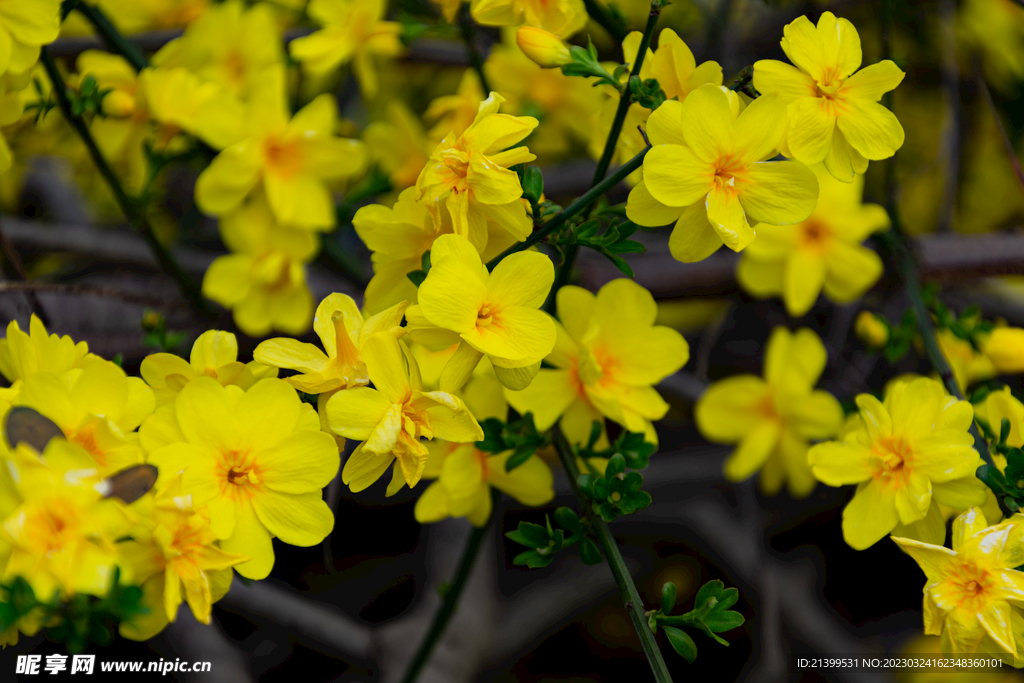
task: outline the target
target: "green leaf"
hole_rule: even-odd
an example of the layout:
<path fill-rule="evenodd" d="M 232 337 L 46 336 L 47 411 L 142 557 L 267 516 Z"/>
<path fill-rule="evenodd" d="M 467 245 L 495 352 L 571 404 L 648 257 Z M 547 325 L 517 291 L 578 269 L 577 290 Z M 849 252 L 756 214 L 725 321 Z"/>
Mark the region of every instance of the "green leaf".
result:
<path fill-rule="evenodd" d="M 533 204 L 539 202 L 543 194 L 544 183 L 541 171 L 537 166 L 530 165 L 525 168 L 522 181 L 523 196 L 529 200 Z"/>
<path fill-rule="evenodd" d="M 406 277 L 418 288 L 425 280 L 428 274 L 424 270 L 417 270 L 406 273 Z"/>
<path fill-rule="evenodd" d="M 528 542 L 528 547 L 539 548 L 548 546 L 550 539 L 550 535 L 545 527 L 535 524 L 527 522 L 520 522 L 518 526 L 518 531 Z"/>
<path fill-rule="evenodd" d="M 695 599 L 695 608 L 700 609 L 709 599 L 713 598 L 717 600 L 724 593 L 724 583 L 719 580 L 713 580 L 706 583 L 699 589 Z"/>
<path fill-rule="evenodd" d="M 581 528 L 581 522 L 573 510 L 567 507 L 559 507 L 554 512 L 554 517 L 557 524 L 563 528 L 573 532 L 578 532 Z"/>
<path fill-rule="evenodd" d="M 717 633 L 728 631 L 743 625 L 745 621 L 744 617 L 738 612 L 726 610 L 724 611 L 714 611 L 705 617 L 704 622 L 711 631 Z"/>
<path fill-rule="evenodd" d="M 715 607 L 714 612 L 724 611 L 735 605 L 739 598 L 739 592 L 737 588 L 733 587 L 724 590 L 717 598 L 718 601 Z"/>
<path fill-rule="evenodd" d="M 697 656 L 697 649 L 695 644 L 690 636 L 680 629 L 669 626 L 663 626 L 663 629 L 673 649 L 689 663 L 693 663 Z"/>
<path fill-rule="evenodd" d="M 526 462 L 536 452 L 536 447 L 528 444 L 517 447 L 511 456 L 506 460 L 505 467 L 505 472 L 510 472 Z"/>
<path fill-rule="evenodd" d="M 427 250 L 422 254 L 421 259 L 421 267 L 424 273 L 429 273 L 431 266 L 431 251 Z"/>
<path fill-rule="evenodd" d="M 663 586 L 661 601 L 661 611 L 666 615 L 670 614 L 673 609 L 676 602 L 677 594 L 677 588 L 675 584 L 671 582 L 667 582 Z"/>
<path fill-rule="evenodd" d="M 583 562 L 588 565 L 594 565 L 598 564 L 603 560 L 598 546 L 589 537 L 583 537 L 580 541 L 579 548 L 580 556 Z"/>
<path fill-rule="evenodd" d="M 605 471 L 604 478 L 609 480 L 619 475 L 624 473 L 626 465 L 625 459 L 622 454 L 616 453 L 609 460 Z"/>

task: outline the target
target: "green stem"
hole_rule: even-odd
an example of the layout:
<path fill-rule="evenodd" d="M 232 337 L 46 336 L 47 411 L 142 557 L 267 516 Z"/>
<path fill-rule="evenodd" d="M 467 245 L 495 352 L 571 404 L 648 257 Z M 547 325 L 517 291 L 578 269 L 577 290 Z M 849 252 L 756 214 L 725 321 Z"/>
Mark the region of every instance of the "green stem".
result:
<path fill-rule="evenodd" d="M 491 516 L 483 527 L 474 528 L 463 551 L 454 578 L 444 594 L 442 604 L 435 615 L 431 625 L 402 678 L 402 683 L 413 683 L 430 657 L 434 648 L 439 641 L 456 609 L 458 601 L 470 575 L 472 567 L 494 519 L 498 495 L 497 489 L 491 489 L 492 511 Z"/>
<path fill-rule="evenodd" d="M 122 35 L 99 8 L 79 0 L 72 0 L 71 7 L 81 13 L 91 23 L 110 50 L 124 57 L 136 71 L 141 71 L 149 66 L 148 60 L 140 48 Z"/>
<path fill-rule="evenodd" d="M 592 185 L 596 184 L 604 178 L 611 163 L 624 122 L 632 100 L 632 94 L 627 81 L 627 86 L 621 93 L 619 102 L 602 155 L 599 161 L 592 181 Z M 650 14 L 630 73 L 630 79 L 634 76 L 639 77 L 640 71 L 650 44 L 653 32 L 661 11 L 662 0 L 654 0 L 651 4 Z"/>
<path fill-rule="evenodd" d="M 584 4 L 587 12 L 591 18 L 606 30 L 617 43 L 621 43 L 629 33 L 628 28 L 619 18 L 614 16 L 606 7 L 596 0 L 584 0 Z"/>
<path fill-rule="evenodd" d="M 646 154 L 651 147 L 647 147 L 605 179 L 593 187 L 568 207 L 533 233 L 524 241 L 513 245 L 487 263 L 488 269 L 492 269 L 504 258 L 514 253 L 528 249 L 541 241 L 550 234 L 559 229 L 570 219 L 574 217 L 589 207 L 591 203 L 631 173 L 640 167 Z"/>
<path fill-rule="evenodd" d="M 562 465 L 569 479 L 574 493 L 597 536 L 609 565 L 613 577 L 620 591 L 624 606 L 640 639 L 643 649 L 655 678 L 658 683 L 671 683 L 672 679 L 669 673 L 654 635 L 647 622 L 644 612 L 644 605 L 617 546 L 617 542 L 606 523 L 598 516 L 593 514 L 591 506 L 579 487 L 578 481 L 579 473 L 575 461 L 575 454 L 558 427 L 553 430 L 555 448 Z"/>
<path fill-rule="evenodd" d="M 476 38 L 476 25 L 470 14 L 469 3 L 464 3 L 460 11 L 458 21 L 463 38 L 466 45 L 471 66 L 477 72 L 485 98 L 491 92 L 484 70 L 483 58 L 477 47 Z"/>
<path fill-rule="evenodd" d="M 61 109 L 65 118 L 81 138 L 98 170 L 108 184 L 116 201 L 133 229 L 141 234 L 163 270 L 176 281 L 184 296 L 202 317 L 212 317 L 212 311 L 203 299 L 199 289 L 192 280 L 182 269 L 167 249 L 158 239 L 148 220 L 135 202 L 125 191 L 116 175 L 99 148 L 84 120 L 79 116 L 73 113 L 72 106 L 67 94 L 67 87 L 47 49 L 42 48 L 40 59 L 51 81 Z"/>

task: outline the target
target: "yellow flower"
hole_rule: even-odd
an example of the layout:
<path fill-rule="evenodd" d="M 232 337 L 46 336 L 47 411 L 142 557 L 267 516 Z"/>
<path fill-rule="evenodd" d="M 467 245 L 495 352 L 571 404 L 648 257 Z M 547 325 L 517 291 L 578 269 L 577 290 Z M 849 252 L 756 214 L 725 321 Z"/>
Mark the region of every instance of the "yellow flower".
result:
<path fill-rule="evenodd" d="M 461 341 L 459 349 L 449 361 L 441 375 L 441 390 L 448 392 L 457 391 L 466 382 L 481 359 L 486 355 L 495 368 L 499 380 L 509 388 L 522 389 L 536 373 L 542 359 L 550 353 L 555 343 L 555 330 L 551 318 L 539 309 L 547 297 L 554 279 L 554 269 L 550 259 L 542 253 L 529 251 L 519 252 L 506 257 L 489 274 L 477 252 L 468 241 L 456 235 L 443 235 L 434 242 L 431 253 L 431 269 L 419 289 L 419 305 L 409 310 L 410 330 L 416 340 L 419 328 L 439 327 L 457 334 L 450 341 Z"/>
<path fill-rule="evenodd" d="M 820 191 L 816 208 L 807 219 L 793 226 L 758 225 L 758 238 L 745 249 L 737 269 L 737 279 L 745 290 L 759 297 L 782 294 L 790 317 L 800 317 L 810 310 L 822 289 L 831 301 L 842 304 L 848 303 L 861 296 L 876 282 L 883 272 L 883 263 L 875 252 L 860 245 L 870 234 L 889 227 L 888 215 L 880 205 L 861 203 L 863 177 L 859 176 L 851 183 L 838 182 L 819 164 L 814 168 Z"/>
<path fill-rule="evenodd" d="M 387 174 L 392 186 L 397 191 L 413 186 L 420 172 L 427 162 L 433 146 L 427 139 L 420 121 L 400 99 L 387 102 L 386 119 L 382 121 L 376 121 L 367 126 L 363 133 L 363 139 L 366 144 L 370 157 Z"/>
<path fill-rule="evenodd" d="M 417 363 L 391 332 L 379 332 L 370 337 L 361 350 L 374 388 L 362 387 L 337 392 L 327 401 L 326 412 L 332 430 L 341 436 L 362 441 L 345 463 L 341 480 L 355 492 L 363 490 L 376 481 L 394 461 L 392 480 L 386 494 L 393 495 L 404 485 L 415 486 L 422 476 L 428 454 L 427 447 L 419 440 L 437 438 L 459 443 L 474 442 L 484 438 L 481 428 L 460 399 L 442 391 L 424 392 Z"/>
<path fill-rule="evenodd" d="M 40 47 L 55 40 L 60 30 L 60 0 L 34 0 L 28 3 L 10 2 L 0 3 L 0 74 L 7 72 L 22 73 L 31 68 L 37 61 L 40 53 Z"/>
<path fill-rule="evenodd" d="M 5 338 L 0 340 L 0 371 L 9 382 L 15 383 L 39 372 L 46 372 L 61 376 L 73 369 L 85 367 L 92 363 L 102 360 L 99 356 L 89 353 L 87 341 L 75 343 L 69 336 L 48 335 L 46 328 L 36 315 L 32 313 L 28 334 L 22 331 L 17 321 L 13 320 L 8 324 Z"/>
<path fill-rule="evenodd" d="M 843 512 L 843 531 L 846 542 L 855 549 L 864 550 L 891 532 L 941 546 L 945 535 L 945 523 L 939 503 L 960 511 L 984 503 L 987 489 L 973 474 L 983 462 L 973 447 L 974 439 L 967 431 L 973 419 L 972 404 L 948 396 L 940 382 L 927 378 L 919 378 L 909 382 L 896 382 L 886 395 L 884 404 L 870 394 L 859 394 L 856 399 L 862 421 L 841 441 L 831 441 L 815 445 L 808 454 L 808 460 L 817 479 L 830 486 L 858 484 L 857 492 Z"/>
<path fill-rule="evenodd" d="M 1000 374 L 1019 374 L 1024 372 L 1024 329 L 1012 327 L 996 327 L 984 342 L 982 348 L 984 355 L 989 359 Z"/>
<path fill-rule="evenodd" d="M 370 378 L 360 350 L 376 332 L 387 332 L 400 336 L 402 332 L 400 326 L 405 308 L 404 301 L 364 320 L 352 297 L 342 294 L 334 293 L 325 298 L 317 307 L 313 326 L 323 345 L 325 352 L 310 344 L 287 338 L 276 338 L 261 342 L 254 352 L 255 359 L 270 366 L 295 370 L 300 373 L 284 380 L 302 392 L 317 394 L 368 385 Z"/>
<path fill-rule="evenodd" d="M 657 51 L 648 49 L 639 75 L 642 80 L 656 78 L 668 98 L 684 102 L 690 92 L 705 84 L 722 85 L 722 70 L 718 62 L 708 61 L 698 66 L 690 49 L 672 29 L 663 29 L 659 35 Z M 624 163 L 645 148 L 647 144 L 636 127 L 648 121 L 651 111 L 634 102 L 629 108 L 613 159 L 616 163 Z M 602 155 L 619 102 L 619 92 L 607 87 L 608 98 L 600 108 L 596 127 L 593 131 L 589 152 L 596 159 Z M 642 36 L 641 32 L 633 31 L 622 42 L 623 60 L 628 64 L 633 64 L 637 57 Z M 643 174 L 638 171 L 628 177 L 634 186 Z"/>
<path fill-rule="evenodd" d="M 950 365 L 958 385 L 962 391 L 976 382 L 991 378 L 998 374 L 997 370 L 992 361 L 986 354 L 978 352 L 970 342 L 957 336 L 950 329 L 939 329 L 936 335 L 940 348 Z"/>
<path fill-rule="evenodd" d="M 894 541 L 917 562 L 927 577 L 923 601 L 925 634 L 940 635 L 943 654 L 1000 653 L 1004 660 L 1016 667 L 1024 665 L 1024 573 L 1013 569 L 1024 563 L 1024 517 L 1019 516 L 990 527 L 980 509 L 972 508 L 953 521 L 952 549 L 911 539 L 894 537 Z"/>
<path fill-rule="evenodd" d="M 540 28 L 566 39 L 586 26 L 589 17 L 582 0 L 472 0 L 470 7 L 471 15 L 476 22 L 484 26 L 518 26 L 524 24 Z"/>
<path fill-rule="evenodd" d="M 66 595 L 81 593 L 103 596 L 111 586 L 115 567 L 123 565 L 114 542 L 127 532 L 134 520 L 118 499 L 104 499 L 93 485 L 96 480 L 95 465 L 83 448 L 62 439 L 51 439 L 41 457 L 26 445 L 20 445 L 6 464 L 14 470 L 15 490 L 4 493 L 16 496 L 17 505 L 0 523 L 0 540 L 9 546 L 9 554 L 2 579 L 6 583 L 18 575 L 28 580 L 39 600 L 48 600 L 58 591 Z"/>
<path fill-rule="evenodd" d="M 305 266 L 320 247 L 314 232 L 278 224 L 262 192 L 250 201 L 221 218 L 219 226 L 222 239 L 233 253 L 219 257 L 210 265 L 204 276 L 202 290 L 204 295 L 232 310 L 234 322 L 249 336 L 264 336 L 272 329 L 299 335 L 308 329 L 313 314 L 313 299 L 305 280 Z"/>
<path fill-rule="evenodd" d="M 218 84 L 202 81 L 190 71 L 184 68 L 148 68 L 139 73 L 139 81 L 152 117 L 163 124 L 157 135 L 157 146 L 165 146 L 171 137 L 181 130 L 196 135 L 201 108 L 214 99 L 220 91 Z"/>
<path fill-rule="evenodd" d="M 255 383 L 247 392 L 234 385 L 223 387 L 213 378 L 199 377 L 185 386 L 177 396 L 173 411 L 161 410 L 144 423 L 141 430 L 147 442 L 158 446 L 147 459 L 160 470 L 160 485 L 182 471 L 182 491 L 192 496 L 194 506 L 209 506 L 211 528 L 224 552 L 249 556 L 249 560 L 235 567 L 245 578 L 260 579 L 267 577 L 274 563 L 273 536 L 288 544 L 306 547 L 321 543 L 334 526 L 333 514 L 323 500 L 321 490 L 337 473 L 340 463 L 336 443 L 320 429 L 316 411 L 299 399 L 294 389 L 281 379 L 269 378 Z"/>
<path fill-rule="evenodd" d="M 529 137 L 531 151 L 541 156 L 563 154 L 570 151 L 574 142 L 584 144 L 592 138 L 594 112 L 600 107 L 604 96 L 588 79 L 566 76 L 556 69 L 543 69 L 527 57 L 512 41 L 512 33 L 506 30 L 503 42 L 494 46 L 484 66 L 489 81 L 508 101 L 506 107 L 509 112 L 519 114 L 540 110 L 541 123 Z M 520 32 L 539 30 L 523 27 Z"/>
<path fill-rule="evenodd" d="M 731 481 L 741 481 L 761 470 L 760 485 L 766 494 L 775 495 L 786 482 L 794 498 L 809 495 L 816 483 L 807 463 L 808 441 L 835 436 L 842 424 L 843 414 L 838 401 L 826 391 L 813 389 L 827 362 L 826 349 L 815 333 L 805 328 L 792 333 L 778 326 L 769 338 L 765 353 L 763 379 L 752 375 L 738 375 L 716 382 L 708 389 L 695 406 L 695 422 L 704 437 L 717 443 L 739 443 L 725 464 L 725 474 Z"/>
<path fill-rule="evenodd" d="M 888 343 L 890 336 L 890 330 L 883 319 L 878 315 L 866 310 L 862 310 L 858 315 L 854 323 L 855 332 L 860 340 L 865 343 L 868 347 L 875 349 L 880 349 Z"/>
<path fill-rule="evenodd" d="M 186 384 L 200 376 L 212 377 L 224 386 L 232 384 L 246 390 L 257 380 L 276 375 L 276 369 L 257 362 L 246 363 L 237 362 L 238 350 L 237 340 L 234 333 L 216 330 L 209 330 L 200 335 L 193 344 L 189 361 L 170 353 L 151 354 L 141 362 L 140 375 L 153 390 L 158 407 L 173 404 L 178 393 Z"/>
<path fill-rule="evenodd" d="M 478 75 L 473 68 L 466 68 L 463 74 L 455 94 L 441 96 L 431 101 L 423 116 L 426 121 L 437 121 L 427 134 L 431 140 L 439 140 L 450 134 L 460 136 L 474 122 L 485 94 L 482 90 Z"/>
<path fill-rule="evenodd" d="M 675 259 L 686 262 L 703 260 L 723 244 L 738 252 L 754 241 L 755 234 L 747 219 L 775 225 L 786 225 L 805 220 L 815 208 L 818 192 L 817 180 L 811 170 L 798 161 L 765 161 L 776 155 L 785 123 L 785 104 L 777 97 L 765 95 L 756 99 L 741 112 L 742 102 L 734 92 L 715 85 L 704 85 L 693 91 L 682 104 L 668 100 L 650 116 L 647 132 L 654 146 L 643 160 L 644 180 L 631 191 L 627 204 L 627 216 L 638 224 L 653 227 L 675 222 L 669 245 Z"/>
<path fill-rule="evenodd" d="M 396 22 L 382 21 L 387 9 L 386 0 L 311 0 L 307 8 L 307 13 L 324 28 L 312 34 L 292 41 L 290 46 L 291 54 L 311 74 L 322 75 L 352 60 L 355 74 L 364 96 L 374 98 L 378 87 L 378 79 L 373 63 L 373 55 L 396 56 L 404 50 L 400 40 L 401 26 Z"/>
<path fill-rule="evenodd" d="M 854 26 L 846 19 L 838 19 L 827 10 L 820 17 L 817 27 L 806 17 L 800 17 L 785 27 L 781 46 L 794 66 L 774 60 L 759 60 L 754 64 L 753 85 L 762 94 L 777 94 L 788 103 L 787 155 L 808 164 L 824 162 L 829 172 L 842 181 L 848 182 L 867 169 L 868 161 L 890 158 L 904 142 L 904 131 L 896 117 L 878 102 L 883 94 L 898 86 L 905 74 L 889 59 L 858 70 L 862 62 L 860 38 Z"/>
<path fill-rule="evenodd" d="M 135 429 L 155 410 L 155 398 L 153 392 L 142 379 L 127 376 L 119 366 L 108 361 L 93 362 L 83 369 L 75 369 L 62 376 L 50 373 L 36 373 L 25 380 L 13 404 L 32 408 L 51 420 L 60 428 L 69 441 L 83 448 L 92 458 L 102 477 L 143 461 L 143 453 Z"/>
<path fill-rule="evenodd" d="M 280 223 L 312 230 L 331 228 L 336 220 L 333 201 L 325 181 L 348 177 L 360 173 L 366 160 L 362 143 L 333 136 L 337 107 L 330 95 L 322 94 L 289 119 L 283 67 L 270 67 L 253 84 L 249 101 L 244 108 L 227 98 L 218 98 L 218 106 L 207 105 L 198 126 L 200 135 L 221 151 L 200 175 L 196 185 L 196 202 L 204 212 L 220 216 L 234 210 L 260 183 L 264 188 L 273 214 Z"/>
<path fill-rule="evenodd" d="M 499 224 L 521 241 L 532 232 L 533 224 L 521 199 L 522 191 L 518 175 L 508 167 L 534 160 L 535 156 L 525 146 L 511 147 L 526 137 L 539 123 L 534 117 L 518 117 L 497 113 L 504 97 L 492 92 L 487 100 L 483 101 L 473 122 L 460 136 L 447 135 L 434 151 L 417 180 L 417 200 L 426 203 L 437 228 L 441 228 L 441 200 L 447 198 L 446 208 L 451 217 L 453 232 L 478 244 L 489 220 Z"/>
<path fill-rule="evenodd" d="M 525 55 L 537 65 L 547 69 L 560 67 L 573 61 L 568 47 L 560 38 L 545 30 L 530 26 L 523 26 L 516 31 L 516 43 Z"/>
<path fill-rule="evenodd" d="M 483 527 L 489 519 L 492 511 L 491 487 L 497 488 L 525 505 L 538 506 L 546 504 L 554 498 L 553 479 L 550 467 L 539 457 L 532 457 L 509 473 L 504 467 L 512 451 L 489 456 L 471 444 L 450 444 L 439 442 L 431 442 L 427 445 L 430 452 L 423 477 L 437 480 L 424 490 L 416 504 L 414 512 L 417 521 L 423 524 L 437 522 L 449 517 L 466 517 L 474 526 Z"/>
<path fill-rule="evenodd" d="M 648 441 L 657 442 L 657 437 L 651 421 L 661 419 L 670 407 L 652 386 L 679 370 L 689 359 L 689 347 L 681 334 L 671 328 L 654 325 L 658 307 L 649 292 L 631 280 L 617 279 L 605 285 L 595 294 L 576 286 L 562 287 L 557 294 L 557 306 L 560 322 L 556 324 L 556 344 L 546 360 L 556 369 L 542 368 L 526 390 L 505 392 L 508 402 L 520 413 L 532 412 L 537 429 L 546 430 L 560 420 L 561 429 L 573 444 L 587 443 L 594 421 L 603 422 L 605 416 L 632 432 L 644 433 Z"/>
<path fill-rule="evenodd" d="M 152 61 L 154 66 L 166 68 L 183 67 L 193 72 L 204 81 L 214 83 L 233 96 L 245 97 L 266 68 L 283 62 L 284 56 L 281 47 L 281 34 L 272 11 L 266 4 L 258 4 L 246 8 L 240 0 L 229 0 L 211 7 L 187 27 L 182 37 L 171 41 L 155 54 Z"/>
<path fill-rule="evenodd" d="M 191 496 L 182 492 L 180 474 L 169 479 L 159 492 L 145 500 L 147 514 L 131 533 L 132 539 L 118 544 L 119 551 L 131 568 L 133 583 L 142 586 L 143 604 L 149 608 L 149 613 L 121 623 L 120 630 L 122 635 L 133 640 L 148 640 L 175 619 L 183 597 L 199 623 L 210 624 L 211 606 L 228 592 L 232 578 L 232 567 L 247 560 L 246 556 L 227 553 L 215 545 L 216 537 L 210 526 L 209 513 L 205 508 L 193 509 Z"/>
<path fill-rule="evenodd" d="M 213 0 L 140 0 L 136 2 L 126 2 L 122 0 L 96 0 L 95 5 L 105 12 L 108 17 L 122 33 L 132 33 L 156 29 L 171 29 L 180 28 L 197 20 L 213 4 Z"/>

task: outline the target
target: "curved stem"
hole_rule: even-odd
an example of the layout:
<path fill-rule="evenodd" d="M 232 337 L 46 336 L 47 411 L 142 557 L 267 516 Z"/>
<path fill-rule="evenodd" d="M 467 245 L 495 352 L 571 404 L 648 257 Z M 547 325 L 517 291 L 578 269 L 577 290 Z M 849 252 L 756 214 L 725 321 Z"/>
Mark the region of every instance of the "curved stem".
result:
<path fill-rule="evenodd" d="M 492 510 L 491 516 L 483 527 L 475 528 L 468 539 L 452 582 L 444 593 L 442 604 L 402 678 L 401 683 L 414 683 L 439 641 L 456 609 L 458 601 L 470 575 L 472 567 L 494 519 L 498 494 L 497 490 L 491 488 Z"/>
<path fill-rule="evenodd" d="M 593 187 L 568 207 L 529 236 L 525 241 L 516 243 L 487 263 L 488 270 L 492 269 L 504 258 L 511 254 L 528 249 L 541 241 L 550 234 L 559 229 L 569 220 L 589 207 L 591 203 L 623 179 L 642 165 L 644 156 L 651 147 L 647 147 L 605 179 Z"/>
<path fill-rule="evenodd" d="M 78 11 L 91 23 L 110 50 L 124 57 L 136 71 L 141 71 L 149 66 L 148 60 L 140 48 L 122 35 L 99 8 L 79 0 L 73 0 L 70 4 L 71 8 Z"/>
<path fill-rule="evenodd" d="M 160 242 L 148 220 L 132 198 L 125 191 L 115 173 L 100 150 L 84 120 L 74 113 L 67 92 L 66 84 L 60 74 L 52 57 L 44 46 L 41 52 L 40 60 L 50 79 L 64 117 L 81 138 L 98 170 L 108 184 L 117 203 L 134 230 L 142 236 L 153 253 L 163 271 L 174 279 L 185 297 L 202 317 L 212 317 L 212 311 L 203 299 L 199 289 L 189 276 L 185 273 L 166 247 Z"/>
<path fill-rule="evenodd" d="M 621 43 L 629 33 L 628 28 L 621 20 L 613 15 L 606 7 L 596 0 L 584 0 L 585 7 L 588 14 L 592 19 L 606 30 L 617 43 Z"/>
<path fill-rule="evenodd" d="M 467 48 L 470 64 L 477 73 L 484 96 L 488 96 L 490 89 L 483 67 L 483 59 L 477 47 L 476 34 L 476 25 L 471 16 L 468 3 L 465 3 L 460 10 L 458 19 L 463 38 Z"/>
<path fill-rule="evenodd" d="M 619 589 L 624 605 L 639 638 L 655 679 L 659 683 L 671 683 L 672 679 L 669 673 L 654 634 L 651 630 L 644 614 L 644 605 L 618 548 L 616 540 L 605 521 L 593 513 L 591 506 L 579 487 L 578 482 L 579 472 L 575 462 L 575 454 L 558 427 L 553 430 L 555 448 L 576 497 L 580 503 L 583 511 L 596 533 L 614 579 Z"/>

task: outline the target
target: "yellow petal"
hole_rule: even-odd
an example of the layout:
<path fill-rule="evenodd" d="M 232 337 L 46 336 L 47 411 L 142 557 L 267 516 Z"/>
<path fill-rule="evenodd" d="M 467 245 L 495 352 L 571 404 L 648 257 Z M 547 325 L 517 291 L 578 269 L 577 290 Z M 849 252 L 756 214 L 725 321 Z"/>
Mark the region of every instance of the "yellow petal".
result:
<path fill-rule="evenodd" d="M 750 183 L 742 186 L 739 197 L 742 206 L 751 219 L 774 225 L 785 225 L 802 221 L 809 216 L 817 204 L 819 191 L 817 179 L 808 167 L 798 161 L 756 162 L 748 168 Z"/>
<path fill-rule="evenodd" d="M 775 60 L 760 60 L 754 63 L 753 82 L 755 88 L 760 92 L 765 94 L 776 93 L 787 99 L 801 97 L 817 97 L 816 85 L 814 79 L 806 73 L 786 63 Z"/>
<path fill-rule="evenodd" d="M 283 493 L 295 494 L 318 491 L 327 485 L 338 472 L 340 461 L 337 447 L 330 435 L 320 431 L 302 430 L 293 433 L 285 443 L 260 451 L 257 457 L 261 472 L 260 479 L 267 488 Z"/>
<path fill-rule="evenodd" d="M 740 251 L 753 241 L 755 233 L 748 223 L 743 206 L 738 195 L 730 189 L 723 189 L 716 187 L 707 196 L 707 219 L 724 244 L 734 251 Z"/>
<path fill-rule="evenodd" d="M 709 221 L 705 202 L 699 201 L 682 210 L 672 230 L 669 241 L 670 252 L 675 259 L 685 263 L 697 262 L 709 256 L 722 246 L 723 240 Z"/>
<path fill-rule="evenodd" d="M 342 472 L 342 481 L 355 493 L 366 489 L 380 478 L 395 459 L 392 453 L 377 454 L 364 449 L 361 443 L 347 459 Z"/>
<path fill-rule="evenodd" d="M 796 249 L 790 256 L 785 266 L 784 287 L 784 295 L 787 312 L 792 317 L 797 318 L 806 314 L 814 304 L 820 294 L 826 276 L 827 268 L 825 260 L 818 254 L 806 249 Z"/>
<path fill-rule="evenodd" d="M 326 412 L 333 432 L 346 437 L 361 440 L 368 439 L 393 406 L 393 402 L 380 391 L 365 387 L 358 387 L 337 392 L 327 401 Z"/>
<path fill-rule="evenodd" d="M 736 443 L 751 429 L 758 413 L 758 409 L 768 396 L 768 388 L 764 380 L 753 375 L 738 375 L 713 383 L 696 403 L 694 415 L 696 423 L 702 435 L 709 440 L 720 443 Z"/>
<path fill-rule="evenodd" d="M 652 197 L 666 206 L 681 207 L 690 205 L 701 199 L 711 190 L 714 171 L 712 164 L 700 159 L 691 148 L 671 144 L 654 147 L 647 154 L 644 160 L 644 182 Z"/>
<path fill-rule="evenodd" d="M 689 94 L 681 108 L 683 137 L 696 158 L 707 163 L 714 163 L 723 151 L 732 145 L 732 140 L 735 136 L 733 123 L 734 115 L 729 99 L 720 86 L 708 84 L 700 87 Z M 679 205 L 691 204 L 693 200 L 681 202 Z"/>
<path fill-rule="evenodd" d="M 868 66 L 849 77 L 839 92 L 846 97 L 865 99 L 875 102 L 879 101 L 883 94 L 896 88 L 902 81 L 906 74 L 890 60 L 885 60 Z"/>
<path fill-rule="evenodd" d="M 270 533 L 258 518 L 251 501 L 241 501 L 235 505 L 235 523 L 233 535 L 221 541 L 221 548 L 227 552 L 247 556 L 252 559 L 234 566 L 237 572 L 245 578 L 259 580 L 267 577 L 274 564 L 274 552 Z"/>
<path fill-rule="evenodd" d="M 835 109 L 831 102 L 825 98 L 817 98 L 801 97 L 790 104 L 788 109 L 789 127 L 787 140 L 789 148 L 794 158 L 806 164 L 814 164 L 824 161 L 832 145 L 832 136 L 836 123 Z"/>
<path fill-rule="evenodd" d="M 658 227 L 672 223 L 678 220 L 680 216 L 680 209 L 676 207 L 671 207 L 661 203 L 652 196 L 646 186 L 645 182 L 641 181 L 631 191 L 628 197 L 626 209 L 628 218 L 639 225 L 647 227 Z"/>
<path fill-rule="evenodd" d="M 781 431 L 779 423 L 773 420 L 762 420 L 746 433 L 735 450 L 726 462 L 724 468 L 725 476 L 731 481 L 741 481 L 752 475 L 761 467 L 778 444 Z"/>
<path fill-rule="evenodd" d="M 846 110 L 837 118 L 837 124 L 852 148 L 869 160 L 878 160 L 890 157 L 901 147 L 904 141 L 904 131 L 898 120 L 888 109 L 877 103 L 859 99 L 851 99 L 846 102 Z"/>
<path fill-rule="evenodd" d="M 334 517 L 330 509 L 324 501 L 320 490 L 299 494 L 285 493 L 268 489 L 260 492 L 252 498 L 252 506 L 263 525 L 274 535 L 286 543 L 302 547 L 308 547 L 320 543 L 332 531 L 334 524 Z"/>
<path fill-rule="evenodd" d="M 494 268 L 487 282 L 487 302 L 499 306 L 522 306 L 530 308 L 539 308 L 547 298 L 554 280 L 554 268 L 550 258 L 539 252 L 526 251 L 513 254 L 505 258 Z"/>
<path fill-rule="evenodd" d="M 900 522 L 895 503 L 895 491 L 884 486 L 880 480 L 873 479 L 860 486 L 853 498 L 843 511 L 843 535 L 848 545 L 857 550 L 864 550 L 880 540 Z"/>
<path fill-rule="evenodd" d="M 459 391 L 472 375 L 484 354 L 463 341 L 445 365 L 440 376 L 440 389 L 445 392 L 451 393 Z"/>

